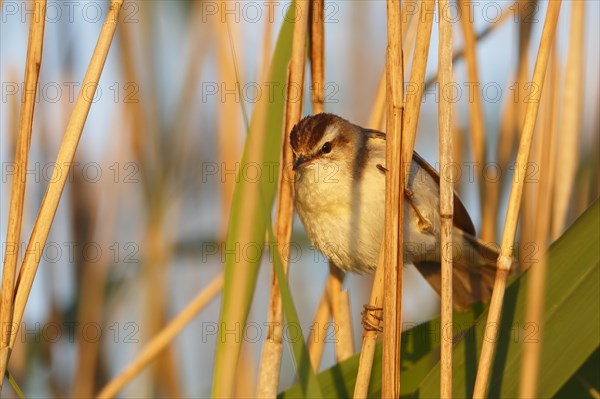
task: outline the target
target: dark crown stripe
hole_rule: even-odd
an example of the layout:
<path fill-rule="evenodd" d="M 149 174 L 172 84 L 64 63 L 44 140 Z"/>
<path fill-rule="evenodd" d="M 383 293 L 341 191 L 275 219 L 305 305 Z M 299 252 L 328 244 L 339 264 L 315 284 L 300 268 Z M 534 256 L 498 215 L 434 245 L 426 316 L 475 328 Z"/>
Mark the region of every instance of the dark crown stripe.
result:
<path fill-rule="evenodd" d="M 307 116 L 295 125 L 290 134 L 290 141 L 293 149 L 297 152 L 302 149 L 306 150 L 315 146 L 322 138 L 328 126 L 329 126 L 342 119 L 334 114 L 324 113 L 319 113 L 321 114 Z"/>

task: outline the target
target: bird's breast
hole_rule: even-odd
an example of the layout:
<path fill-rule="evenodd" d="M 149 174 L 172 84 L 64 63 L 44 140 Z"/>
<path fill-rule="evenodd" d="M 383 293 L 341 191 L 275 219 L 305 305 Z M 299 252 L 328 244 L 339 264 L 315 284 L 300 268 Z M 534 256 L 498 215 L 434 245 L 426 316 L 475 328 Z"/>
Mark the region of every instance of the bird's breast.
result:
<path fill-rule="evenodd" d="M 295 184 L 295 204 L 297 212 L 313 245 L 340 268 L 359 273 L 372 271 L 376 268 L 381 244 L 384 235 L 385 213 L 385 175 L 373 160 L 373 165 L 368 165 L 359 179 L 346 175 L 341 170 L 337 176 L 333 175 L 330 180 L 314 179 L 314 171 L 304 170 L 297 177 Z M 405 262 L 417 260 L 431 252 L 438 240 L 439 232 L 439 189 L 435 181 L 419 167 L 411 173 L 408 189 L 414 194 L 411 199 L 412 205 L 405 200 L 404 240 L 405 246 Z M 420 216 L 427 218 L 432 226 L 432 231 L 425 232 L 418 228 L 419 217 L 412 206 L 419 210 Z M 379 164 L 384 165 L 383 159 Z"/>

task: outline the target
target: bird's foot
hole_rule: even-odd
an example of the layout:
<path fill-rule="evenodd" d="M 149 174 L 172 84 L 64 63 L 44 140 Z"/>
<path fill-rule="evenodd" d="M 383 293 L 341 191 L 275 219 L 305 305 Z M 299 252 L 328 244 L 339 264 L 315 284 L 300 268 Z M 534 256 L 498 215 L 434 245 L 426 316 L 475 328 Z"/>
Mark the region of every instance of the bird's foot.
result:
<path fill-rule="evenodd" d="M 370 305 L 365 303 L 363 312 L 361 312 L 362 320 L 362 324 L 365 331 L 373 331 L 382 332 L 384 327 L 380 324 L 383 320 L 381 314 L 383 308 Z"/>
<path fill-rule="evenodd" d="M 430 221 L 426 218 L 421 213 L 414 202 L 414 194 L 410 189 L 405 189 L 404 194 L 409 204 L 417 216 L 418 220 L 418 224 L 419 230 L 423 233 L 428 233 L 432 232 L 433 227 Z"/>

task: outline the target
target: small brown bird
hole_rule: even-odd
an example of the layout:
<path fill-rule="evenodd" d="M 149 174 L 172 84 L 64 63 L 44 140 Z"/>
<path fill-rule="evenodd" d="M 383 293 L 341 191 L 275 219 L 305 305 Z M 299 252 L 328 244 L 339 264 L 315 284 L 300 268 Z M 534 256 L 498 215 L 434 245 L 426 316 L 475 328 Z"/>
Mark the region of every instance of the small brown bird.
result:
<path fill-rule="evenodd" d="M 361 273 L 375 270 L 384 233 L 386 137 L 382 132 L 363 128 L 333 114 L 323 113 L 305 117 L 292 129 L 290 138 L 294 156 L 295 184 L 295 207 L 313 245 L 342 270 Z M 415 152 L 413 156 L 405 197 L 404 264 L 413 263 L 437 293 L 441 292 L 440 259 L 440 233 L 439 176 L 435 169 Z M 453 301 L 456 309 L 466 310 L 475 302 L 489 300 L 495 278 L 497 251 L 476 239 L 474 225 L 456 193 L 454 199 L 453 262 Z"/>

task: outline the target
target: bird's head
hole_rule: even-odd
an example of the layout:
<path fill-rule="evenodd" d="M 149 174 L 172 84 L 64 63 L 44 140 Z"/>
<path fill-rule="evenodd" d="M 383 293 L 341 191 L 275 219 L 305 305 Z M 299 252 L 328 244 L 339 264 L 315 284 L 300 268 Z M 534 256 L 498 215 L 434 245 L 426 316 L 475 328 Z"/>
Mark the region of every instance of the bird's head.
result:
<path fill-rule="evenodd" d="M 290 134 L 290 141 L 293 152 L 293 168 L 297 173 L 305 169 L 334 164 L 339 168 L 350 166 L 360 144 L 360 134 L 357 134 L 361 128 L 334 114 L 322 113 L 315 115 L 307 116 L 295 125 Z"/>

